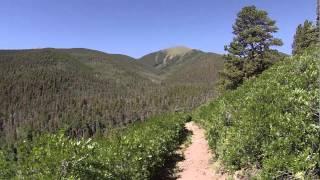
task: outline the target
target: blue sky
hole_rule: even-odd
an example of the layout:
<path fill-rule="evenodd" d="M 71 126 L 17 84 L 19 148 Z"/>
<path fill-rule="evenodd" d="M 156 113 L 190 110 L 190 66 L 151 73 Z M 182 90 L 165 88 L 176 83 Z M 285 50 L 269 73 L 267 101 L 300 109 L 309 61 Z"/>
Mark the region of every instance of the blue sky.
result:
<path fill-rule="evenodd" d="M 284 42 L 284 46 L 278 49 L 286 53 L 290 53 L 294 33 L 297 25 L 306 19 L 315 20 L 315 0 L 1 0 L 0 7 L 0 49 L 15 49 L 51 47 L 60 48 L 82 47 L 94 49 L 112 53 L 121 53 L 136 57 L 161 49 L 173 46 L 182 45 L 211 52 L 224 53 L 223 47 L 232 40 L 232 26 L 238 13 L 244 5 L 255 5 L 261 9 L 267 10 L 271 18 L 276 20 L 280 30 L 275 36 L 281 38 Z"/>

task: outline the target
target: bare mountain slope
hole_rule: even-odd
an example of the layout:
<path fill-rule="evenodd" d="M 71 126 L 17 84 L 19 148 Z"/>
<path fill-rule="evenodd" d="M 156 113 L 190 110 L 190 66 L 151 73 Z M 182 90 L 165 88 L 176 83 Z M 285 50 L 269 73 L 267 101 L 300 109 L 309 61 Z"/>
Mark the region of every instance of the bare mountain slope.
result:
<path fill-rule="evenodd" d="M 166 49 L 149 54 L 140 58 L 140 61 L 147 66 L 150 66 L 160 71 L 160 76 L 162 80 L 170 82 L 193 83 L 198 83 L 202 82 L 209 83 L 213 83 L 217 80 L 218 76 L 218 72 L 223 69 L 223 59 L 221 55 L 216 54 L 212 53 L 208 53 L 198 50 L 188 48 L 184 47 L 176 47 L 172 48 Z"/>

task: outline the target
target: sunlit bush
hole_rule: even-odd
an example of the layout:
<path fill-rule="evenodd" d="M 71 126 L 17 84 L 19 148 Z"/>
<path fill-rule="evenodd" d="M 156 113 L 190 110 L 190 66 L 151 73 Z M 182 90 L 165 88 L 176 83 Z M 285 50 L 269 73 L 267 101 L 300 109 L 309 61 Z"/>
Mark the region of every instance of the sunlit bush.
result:
<path fill-rule="evenodd" d="M 186 119 L 181 115 L 176 114 L 172 115 L 165 115 L 152 118 L 146 122 L 142 123 L 137 123 L 126 129 L 115 131 L 107 137 L 93 140 L 91 139 L 73 140 L 67 138 L 61 133 L 53 135 L 44 135 L 32 142 L 25 141 L 19 145 L 17 155 L 17 161 L 10 161 L 6 160 L 5 155 L 0 151 L 0 177 L 8 178 L 29 179 L 147 179 L 155 175 L 164 164 L 169 156 L 173 153 L 180 143 Z M 10 167 L 6 164 L 13 164 Z"/>
<path fill-rule="evenodd" d="M 215 151 L 219 159 L 224 162 L 228 169 L 235 170 L 251 168 L 260 169 L 258 176 L 265 179 L 276 178 L 291 178 L 319 176 L 320 170 L 320 139 L 320 129 L 319 114 L 316 112 L 319 107 L 319 82 L 320 73 L 319 71 L 320 53 L 319 49 L 315 50 L 310 50 L 303 55 L 289 58 L 275 65 L 257 78 L 249 80 L 236 90 L 228 92 L 218 99 L 208 104 L 203 106 L 196 111 L 194 119 L 202 124 L 207 130 L 207 135 L 210 145 Z"/>

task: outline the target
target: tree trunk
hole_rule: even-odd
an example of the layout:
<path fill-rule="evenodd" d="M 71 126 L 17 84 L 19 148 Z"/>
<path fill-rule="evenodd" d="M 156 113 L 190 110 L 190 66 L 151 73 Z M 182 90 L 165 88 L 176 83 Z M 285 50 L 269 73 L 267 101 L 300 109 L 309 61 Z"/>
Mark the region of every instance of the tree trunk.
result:
<path fill-rule="evenodd" d="M 318 34 L 318 43 L 320 43 L 320 0 L 317 0 L 317 25 L 316 23 Z M 320 126 L 320 104 L 319 102 L 318 117 L 318 122 Z M 319 82 L 319 86 L 320 84 L 320 76 L 318 80 Z"/>
<path fill-rule="evenodd" d="M 317 0 L 317 26 L 319 29 L 320 23 L 320 0 Z"/>

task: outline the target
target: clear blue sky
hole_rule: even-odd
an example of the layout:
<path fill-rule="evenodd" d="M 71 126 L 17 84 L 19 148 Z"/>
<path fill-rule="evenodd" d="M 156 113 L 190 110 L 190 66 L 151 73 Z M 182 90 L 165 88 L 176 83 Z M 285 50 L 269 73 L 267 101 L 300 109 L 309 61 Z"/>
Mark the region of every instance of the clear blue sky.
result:
<path fill-rule="evenodd" d="M 12 49 L 52 47 L 61 48 L 82 47 L 100 50 L 111 53 L 122 53 L 135 57 L 139 57 L 147 53 L 172 46 L 182 45 L 207 51 L 223 53 L 223 47 L 232 40 L 232 27 L 237 13 L 244 5 L 255 5 L 260 8 L 268 11 L 271 18 L 276 20 L 280 29 L 276 36 L 284 40 L 284 46 L 278 49 L 284 52 L 290 53 L 294 33 L 297 25 L 306 19 L 315 20 L 315 0 L 1 0 L 0 7 L 0 49 Z"/>

